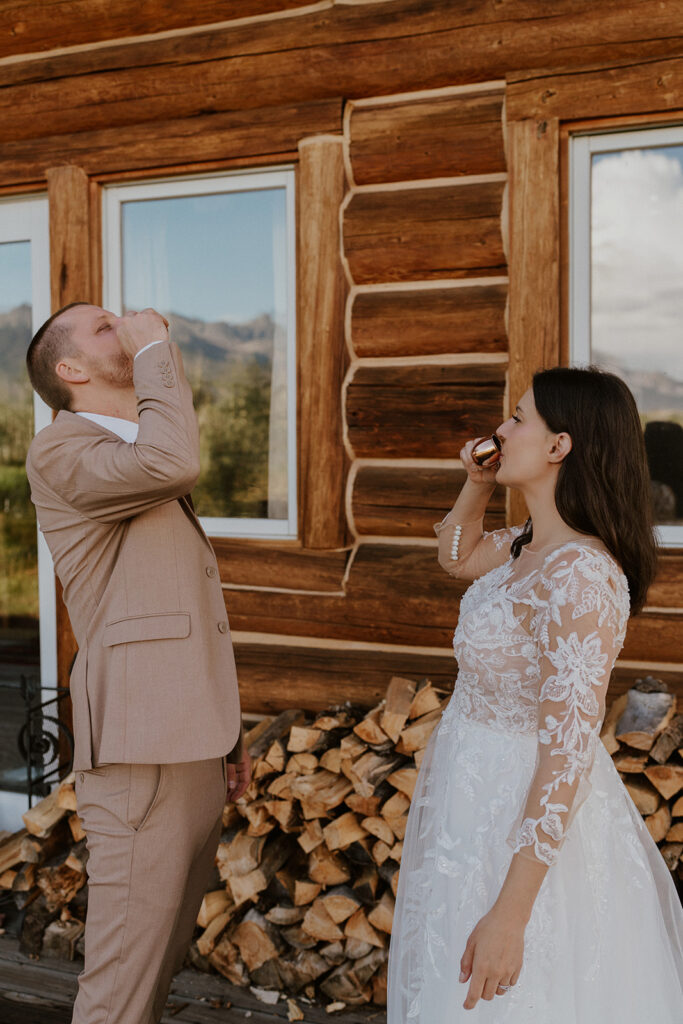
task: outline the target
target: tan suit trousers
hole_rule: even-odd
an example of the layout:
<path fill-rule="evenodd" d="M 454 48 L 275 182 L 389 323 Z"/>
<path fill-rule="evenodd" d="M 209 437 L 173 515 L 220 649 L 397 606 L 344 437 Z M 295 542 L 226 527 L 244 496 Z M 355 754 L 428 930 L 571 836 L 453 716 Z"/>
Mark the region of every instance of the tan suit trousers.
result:
<path fill-rule="evenodd" d="M 217 758 L 187 763 L 155 765 L 137 764 L 108 764 L 75 774 L 78 809 L 87 836 L 89 896 L 85 936 L 85 967 L 79 978 L 79 989 L 74 1008 L 72 1024 L 159 1024 L 173 975 L 182 965 L 213 864 L 221 829 L 221 816 L 226 794 L 224 758 Z"/>

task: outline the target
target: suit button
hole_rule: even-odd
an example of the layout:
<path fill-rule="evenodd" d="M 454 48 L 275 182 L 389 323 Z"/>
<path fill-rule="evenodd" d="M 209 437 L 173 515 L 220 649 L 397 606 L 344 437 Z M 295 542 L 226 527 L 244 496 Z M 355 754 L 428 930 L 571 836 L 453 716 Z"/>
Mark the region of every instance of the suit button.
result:
<path fill-rule="evenodd" d="M 228 629 L 228 625 L 227 621 L 222 621 L 218 622 L 218 631 L 224 634 L 227 633 Z"/>
<path fill-rule="evenodd" d="M 79 780 L 82 784 L 84 781 L 84 775 L 83 773 L 79 773 Z"/>
<path fill-rule="evenodd" d="M 217 575 L 217 571 L 215 567 L 211 566 L 207 566 L 205 572 L 206 570 L 206 574 L 209 578 L 213 578 Z"/>

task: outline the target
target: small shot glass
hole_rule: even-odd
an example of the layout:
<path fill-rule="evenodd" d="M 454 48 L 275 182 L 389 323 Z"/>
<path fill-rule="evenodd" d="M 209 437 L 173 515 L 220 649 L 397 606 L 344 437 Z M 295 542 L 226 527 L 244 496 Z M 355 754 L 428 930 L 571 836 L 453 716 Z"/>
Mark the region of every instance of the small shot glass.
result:
<path fill-rule="evenodd" d="M 481 466 L 488 460 L 494 456 L 499 455 L 501 451 L 501 443 L 495 432 L 491 437 L 478 442 L 472 450 L 472 458 L 477 464 Z"/>

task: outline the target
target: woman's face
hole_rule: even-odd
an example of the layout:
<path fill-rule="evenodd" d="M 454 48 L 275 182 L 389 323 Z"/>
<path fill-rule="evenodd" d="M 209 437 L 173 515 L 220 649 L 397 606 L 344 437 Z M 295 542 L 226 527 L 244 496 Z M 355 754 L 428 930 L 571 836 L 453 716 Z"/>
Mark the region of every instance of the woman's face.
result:
<path fill-rule="evenodd" d="M 521 487 L 555 476 L 559 464 L 557 444 L 557 438 L 564 435 L 556 435 L 550 432 L 547 426 L 536 410 L 533 395 L 533 389 L 529 389 L 521 398 L 512 416 L 497 428 L 496 432 L 502 443 L 500 466 L 497 473 L 497 480 L 506 486 Z"/>

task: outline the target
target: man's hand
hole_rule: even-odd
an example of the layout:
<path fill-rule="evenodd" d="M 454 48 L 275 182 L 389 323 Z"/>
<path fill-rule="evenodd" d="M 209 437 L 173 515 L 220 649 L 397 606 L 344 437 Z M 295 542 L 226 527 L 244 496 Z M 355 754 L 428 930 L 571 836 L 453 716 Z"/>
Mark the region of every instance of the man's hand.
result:
<path fill-rule="evenodd" d="M 169 340 L 168 321 L 154 309 L 148 308 L 140 312 L 130 312 L 124 316 L 116 329 L 116 333 L 124 352 L 132 358 L 145 346 L 155 341 Z"/>
<path fill-rule="evenodd" d="M 243 795 L 248 787 L 251 780 L 251 758 L 245 750 L 242 755 L 240 760 L 236 762 L 226 762 L 227 797 L 227 801 L 234 803 Z"/>

